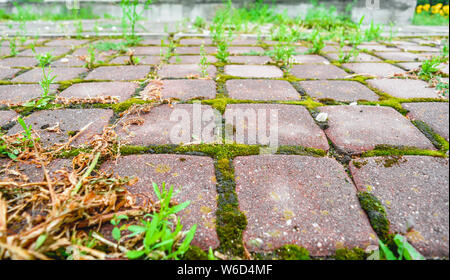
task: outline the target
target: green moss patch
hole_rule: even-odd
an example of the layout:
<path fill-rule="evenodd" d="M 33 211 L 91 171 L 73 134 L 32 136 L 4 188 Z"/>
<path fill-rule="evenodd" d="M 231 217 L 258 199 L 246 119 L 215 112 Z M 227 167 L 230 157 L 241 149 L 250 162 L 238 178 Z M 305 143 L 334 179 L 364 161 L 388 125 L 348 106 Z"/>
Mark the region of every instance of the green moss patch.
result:
<path fill-rule="evenodd" d="M 390 223 L 387 217 L 385 208 L 377 197 L 372 194 L 368 192 L 361 192 L 357 194 L 361 206 L 368 216 L 370 223 L 372 227 L 381 240 L 387 240 L 390 228 Z"/>

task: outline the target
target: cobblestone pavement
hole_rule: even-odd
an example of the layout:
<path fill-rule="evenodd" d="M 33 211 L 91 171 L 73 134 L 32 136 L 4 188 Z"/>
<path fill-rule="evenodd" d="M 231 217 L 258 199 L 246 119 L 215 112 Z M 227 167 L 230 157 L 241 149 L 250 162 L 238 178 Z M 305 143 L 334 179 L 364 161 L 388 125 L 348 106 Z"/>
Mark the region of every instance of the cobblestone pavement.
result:
<path fill-rule="evenodd" d="M 448 96 L 442 96 L 437 89 L 420 80 L 408 79 L 399 75 L 420 64 L 421 60 L 440 51 L 437 38 L 399 39 L 394 42 L 372 42 L 361 45 L 362 51 L 355 61 L 339 64 L 336 45 L 329 43 L 318 56 L 305 54 L 306 46 L 298 45 L 299 52 L 290 72 L 276 64 L 266 53 L 275 42 L 242 36 L 231 43 L 229 63 L 223 64 L 215 58 L 216 48 L 210 39 L 184 35 L 168 36 L 163 47 L 160 39 L 153 37 L 145 38 L 134 50 L 134 55 L 140 59 L 130 64 L 130 54 L 117 51 L 95 52 L 99 62 L 93 67 L 86 67 L 84 60 L 90 45 L 111 39 L 92 36 L 84 39 L 50 38 L 31 39 L 20 45 L 16 56 L 9 56 L 8 41 L 1 42 L 0 63 L 0 125 L 3 132 L 11 135 L 22 130 L 16 120 L 19 115 L 40 134 L 44 146 L 62 142 L 89 123 L 93 122 L 72 145 L 74 149 L 81 146 L 108 125 L 118 121 L 116 133 L 127 142 L 118 161 L 109 160 L 100 167 L 123 176 L 138 176 L 139 182 L 130 188 L 130 192 L 152 197 L 151 182 L 174 184 L 180 191 L 175 200 L 190 200 L 193 204 L 182 213 L 182 219 L 187 225 L 198 224 L 199 229 L 193 243 L 205 250 L 222 246 L 241 252 L 244 247 L 252 253 L 268 253 L 284 245 L 293 244 L 304 247 L 315 257 L 332 257 L 338 249 L 366 248 L 377 243 L 381 236 L 359 199 L 361 193 L 369 192 L 379 199 L 386 209 L 391 232 L 404 234 L 421 253 L 428 257 L 448 258 L 449 230 L 449 167 L 448 162 L 449 114 Z M 24 109 L 23 103 L 39 96 L 42 72 L 33 56 L 32 43 L 38 53 L 50 52 L 55 56 L 50 73 L 57 76 L 50 91 L 66 102 L 33 111 Z M 140 103 L 155 92 L 163 99 L 170 99 L 172 104 L 160 105 L 141 115 L 138 121 L 120 114 L 135 103 Z M 260 132 L 270 132 L 274 111 L 277 115 L 278 150 L 269 150 L 270 137 Z M 171 131 L 183 115 L 173 115 L 179 108 L 189 117 L 187 125 L 180 127 L 181 141 L 173 141 Z M 200 65 L 200 44 L 204 44 L 208 62 L 205 79 Z M 31 181 L 39 166 L 15 166 L 28 172 Z M 211 135 L 198 129 L 199 124 L 219 133 Z M 235 110 L 246 113 L 245 118 L 232 120 Z M 448 64 L 442 64 L 441 69 L 448 83 Z M 69 100 L 82 100 L 72 105 Z M 212 108 L 216 114 L 206 115 Z M 195 114 L 201 114 L 197 124 Z M 1 158 L 0 166 L 8 161 Z M 236 135 L 241 131 L 244 137 Z"/>

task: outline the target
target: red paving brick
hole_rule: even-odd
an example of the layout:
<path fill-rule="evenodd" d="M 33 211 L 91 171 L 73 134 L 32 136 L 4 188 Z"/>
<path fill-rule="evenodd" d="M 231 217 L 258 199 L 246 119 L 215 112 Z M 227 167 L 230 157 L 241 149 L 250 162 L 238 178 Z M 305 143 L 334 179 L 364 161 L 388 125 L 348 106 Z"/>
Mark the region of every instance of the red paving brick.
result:
<path fill-rule="evenodd" d="M 278 67 L 265 65 L 266 66 L 254 65 L 226 65 L 224 69 L 225 74 L 233 76 L 243 77 L 250 78 L 283 78 L 283 73 Z"/>
<path fill-rule="evenodd" d="M 415 45 L 409 45 L 407 46 L 401 46 L 400 48 L 405 51 L 413 51 L 430 52 L 438 52 L 440 51 L 439 48 L 427 46 Z"/>
<path fill-rule="evenodd" d="M 409 242 L 426 257 L 443 257 L 448 258 L 449 254 L 449 164 L 448 159 L 437 158 L 422 156 L 405 156 L 397 159 L 377 157 L 358 160 L 361 168 L 356 168 L 354 164 L 350 164 L 350 170 L 358 189 L 368 191 L 377 197 L 385 206 L 388 218 L 391 223 L 391 232 L 398 232 L 407 236 Z"/>
<path fill-rule="evenodd" d="M 245 55 L 262 54 L 264 53 L 264 49 L 260 47 L 243 47 L 230 46 L 228 50 L 231 55 Z"/>
<path fill-rule="evenodd" d="M 407 115 L 410 119 L 415 120 L 419 120 L 424 122 L 432 128 L 434 132 L 444 137 L 449 142 L 449 103 L 431 102 L 421 102 L 419 103 L 402 103 L 403 108 L 409 111 Z"/>
<path fill-rule="evenodd" d="M 312 256 L 328 256 L 333 255 L 336 249 L 357 247 L 364 248 L 377 242 L 376 236 L 372 229 L 364 212 L 360 207 L 356 195 L 356 189 L 340 164 L 332 158 L 320 158 L 305 156 L 266 155 L 262 156 L 236 157 L 233 162 L 236 180 L 236 190 L 239 201 L 239 208 L 246 215 L 248 224 L 243 237 L 246 247 L 253 252 L 267 252 L 287 244 L 294 244 L 307 248 Z"/>
<path fill-rule="evenodd" d="M 158 71 L 158 76 L 162 78 L 193 78 L 197 77 L 198 79 L 202 75 L 200 66 L 197 64 L 178 64 L 176 65 L 163 65 Z M 209 65 L 207 69 L 208 76 L 211 78 L 215 77 L 217 71 L 215 66 Z"/>
<path fill-rule="evenodd" d="M 69 47 L 60 47 L 57 46 L 53 47 L 35 47 L 35 52 L 39 54 L 42 54 L 49 53 L 54 56 L 60 56 L 69 52 L 72 49 Z M 35 54 L 32 49 L 28 49 L 24 51 L 19 53 L 18 56 L 30 56 L 35 57 Z"/>
<path fill-rule="evenodd" d="M 152 182 L 157 183 L 159 187 L 164 182 L 168 188 L 172 184 L 175 190 L 179 190 L 179 193 L 172 198 L 179 203 L 190 201 L 190 205 L 180 213 L 180 220 L 186 230 L 197 223 L 197 230 L 192 244 L 206 250 L 210 247 L 216 248 L 220 245 L 216 231 L 216 218 L 215 213 L 217 209 L 217 198 L 215 172 L 213 159 L 208 157 L 191 156 L 183 155 L 169 155 L 161 154 L 159 155 L 134 155 L 121 157 L 116 161 L 109 161 L 102 165 L 102 170 L 112 170 L 121 176 L 137 176 L 138 182 L 128 188 L 131 193 L 138 195 L 142 195 L 155 201 L 157 200 L 152 187 Z"/>
<path fill-rule="evenodd" d="M 201 60 L 201 56 L 197 55 L 176 55 L 178 56 L 174 56 L 169 59 L 169 63 L 176 64 L 199 64 Z M 209 55 L 206 56 L 208 64 L 209 63 L 213 63 L 217 62 L 217 61 L 216 57 Z"/>
<path fill-rule="evenodd" d="M 19 84 L 17 85 L 0 85 L 0 102 L 15 103 L 25 102 L 31 99 L 36 98 L 42 95 L 42 90 L 40 85 L 36 84 Z M 55 94 L 59 85 L 50 85 L 50 94 Z"/>
<path fill-rule="evenodd" d="M 134 47 L 130 48 L 134 53 L 134 55 L 156 55 L 156 56 L 167 53 L 167 49 L 166 47 L 152 46 L 148 47 Z"/>
<path fill-rule="evenodd" d="M 80 57 L 76 57 L 71 55 L 68 55 L 56 61 L 51 63 L 51 66 L 62 67 L 79 67 L 84 66 L 86 65 L 86 61 L 83 61 Z"/>
<path fill-rule="evenodd" d="M 182 79 L 180 80 L 163 80 L 162 82 L 163 84 L 161 92 L 163 98 L 174 98 L 182 100 L 187 100 L 195 98 L 209 99 L 213 99 L 216 95 L 216 85 L 214 81 L 210 80 L 196 80 Z M 153 83 L 149 83 L 149 84 L 146 89 L 155 85 Z"/>
<path fill-rule="evenodd" d="M 136 119 L 136 116 L 132 116 L 122 119 L 119 126 L 116 129 L 120 137 L 131 145 L 172 144 L 186 144 L 192 142 L 212 143 L 216 141 L 215 130 L 216 126 L 213 109 L 209 106 L 196 104 L 176 104 L 171 106 L 165 105 L 154 107 L 149 113 L 141 115 L 143 123 L 139 125 L 133 124 L 129 126 L 122 126 L 132 119 Z M 199 106 L 199 111 L 194 112 L 194 106 Z M 203 121 L 197 121 L 201 117 Z"/>
<path fill-rule="evenodd" d="M 349 61 L 350 62 L 377 62 L 382 60 L 374 56 L 364 53 L 359 53 L 356 57 L 352 56 Z M 326 53 L 325 56 L 329 59 L 334 61 L 338 61 L 339 59 L 339 53 Z M 346 51 L 345 54 L 348 54 Z"/>
<path fill-rule="evenodd" d="M 141 65 L 155 65 L 159 64 L 162 60 L 160 56 L 133 56 L 139 60 L 138 64 L 137 62 L 136 64 Z M 130 61 L 130 56 L 120 56 L 113 59 L 108 63 L 110 64 L 131 64 Z"/>
<path fill-rule="evenodd" d="M 87 75 L 86 80 L 102 80 L 121 81 L 125 81 L 138 80 L 145 79 L 150 72 L 151 69 L 150 66 L 140 65 L 130 65 L 128 66 L 104 66 L 96 68 L 91 72 Z"/>
<path fill-rule="evenodd" d="M 228 59 L 229 63 L 242 64 L 254 64 L 263 65 L 269 63 L 271 60 L 271 58 L 267 56 L 229 56 Z"/>
<path fill-rule="evenodd" d="M 49 75 L 49 70 L 46 70 L 46 74 L 51 77 L 56 76 L 53 82 L 66 81 L 76 79 L 83 73 L 84 73 L 88 70 L 86 68 L 76 67 L 52 67 Z M 34 68 L 12 79 L 13 82 L 20 82 L 37 83 L 41 81 L 43 77 L 43 73 L 41 68 Z"/>
<path fill-rule="evenodd" d="M 204 45 L 212 45 L 213 43 L 211 39 L 207 38 L 183 38 L 185 39 L 180 39 L 179 44 L 182 45 L 199 45 L 197 46 Z"/>
<path fill-rule="evenodd" d="M 371 44 L 362 44 L 357 47 L 357 48 L 361 50 L 363 50 L 365 49 L 369 51 L 380 52 L 391 52 L 400 51 L 400 49 L 395 47 L 387 46 L 383 45 Z"/>
<path fill-rule="evenodd" d="M 6 111 L 4 110 L 0 110 L 0 127 L 1 127 L 7 124 L 18 116 L 18 115 L 15 111 L 11 110 Z"/>
<path fill-rule="evenodd" d="M 372 91 L 370 89 L 359 83 L 354 81 L 302 81 L 298 83 L 305 90 L 308 95 L 319 100 L 324 99 L 332 99 L 338 101 L 356 101 L 360 100 L 375 101 L 379 99 L 379 96 Z"/>
<path fill-rule="evenodd" d="M 197 56 L 200 52 L 201 47 L 177 47 L 174 52 L 176 54 L 197 54 Z M 216 47 L 211 47 L 205 46 L 204 49 L 205 53 L 210 54 L 216 53 L 217 51 Z"/>
<path fill-rule="evenodd" d="M 46 43 L 45 42 L 45 46 L 79 46 L 89 42 L 89 40 L 85 40 L 69 39 L 56 39 L 58 40 L 53 40 Z"/>
<path fill-rule="evenodd" d="M 305 64 L 303 65 L 294 65 L 290 72 L 291 74 L 300 79 L 340 79 L 344 78 L 349 75 L 343 70 L 333 65 L 313 64 Z"/>
<path fill-rule="evenodd" d="M 382 58 L 386 60 L 401 61 L 418 61 L 423 59 L 424 58 L 416 54 L 408 52 L 377 52 L 376 54 Z"/>
<path fill-rule="evenodd" d="M 368 84 L 373 87 L 378 89 L 392 96 L 400 98 L 440 98 L 434 88 L 430 88 L 426 82 L 419 80 L 395 79 L 374 79 L 372 80 L 367 80 Z"/>
<path fill-rule="evenodd" d="M 397 73 L 404 73 L 405 71 L 400 68 L 399 68 L 387 63 L 346 63 L 342 65 L 342 66 L 352 71 L 357 74 L 384 77 L 391 76 Z"/>
<path fill-rule="evenodd" d="M 233 125 L 233 132 L 229 131 L 228 140 L 241 144 L 246 144 L 253 145 L 255 144 L 272 146 L 276 143 L 271 142 L 273 137 L 277 136 L 276 140 L 278 145 L 290 145 L 315 148 L 325 150 L 330 149 L 324 133 L 316 124 L 307 110 L 302 106 L 278 104 L 230 104 L 226 106 L 225 116 L 225 127 L 230 130 Z M 273 114 L 278 115 L 278 122 L 274 124 L 269 117 Z M 258 121 L 261 117 L 265 127 L 258 126 Z M 278 135 L 274 134 L 271 129 L 274 129 L 273 125 L 278 129 Z M 254 131 L 254 133 L 249 133 L 249 131 Z M 251 119 L 252 114 L 255 117 Z M 250 122 L 248 116 L 252 121 Z"/>
<path fill-rule="evenodd" d="M 139 86 L 137 83 L 127 82 L 93 82 L 89 83 L 80 83 L 72 85 L 61 93 L 59 96 L 69 98 L 73 97 L 80 98 L 84 98 L 106 96 L 114 96 L 119 97 L 119 101 L 121 102 L 131 97 Z"/>
<path fill-rule="evenodd" d="M 318 63 L 329 64 L 329 61 L 323 57 L 318 55 L 294 55 L 293 58 L 294 63 L 300 63 L 298 64 L 309 63 Z"/>
<path fill-rule="evenodd" d="M 413 125 L 404 117 L 392 108 L 388 107 L 370 106 L 328 106 L 324 107 L 319 107 L 319 110 L 328 114 L 328 121 L 329 127 L 325 131 L 328 137 L 339 150 L 349 154 L 359 154 L 365 151 L 372 150 L 378 145 L 386 145 L 416 147 L 422 149 L 435 149 L 429 140 Z"/>
<path fill-rule="evenodd" d="M 0 67 L 31 67 L 35 66 L 38 62 L 35 58 L 29 57 L 11 57 L 9 58 L 1 59 L 0 62 Z"/>
<path fill-rule="evenodd" d="M 87 125 L 92 122 L 92 124 L 77 138 L 72 143 L 75 147 L 90 141 L 93 135 L 100 134 L 105 126 L 107 126 L 110 120 L 113 115 L 113 111 L 108 109 L 62 109 L 60 110 L 44 110 L 35 112 L 23 119 L 27 125 L 31 125 L 34 130 L 40 135 L 40 139 L 45 146 L 66 142 L 69 138 L 69 133 L 77 132 Z M 7 132 L 9 135 L 14 134 L 23 130 L 20 124 L 17 124 Z M 60 133 L 54 128 L 59 127 Z"/>
<path fill-rule="evenodd" d="M 234 99 L 245 100 L 300 100 L 300 95 L 290 83 L 286 81 L 276 80 L 250 79 L 248 80 L 241 79 L 235 80 L 228 80 L 226 83 L 226 88 L 229 96 Z"/>

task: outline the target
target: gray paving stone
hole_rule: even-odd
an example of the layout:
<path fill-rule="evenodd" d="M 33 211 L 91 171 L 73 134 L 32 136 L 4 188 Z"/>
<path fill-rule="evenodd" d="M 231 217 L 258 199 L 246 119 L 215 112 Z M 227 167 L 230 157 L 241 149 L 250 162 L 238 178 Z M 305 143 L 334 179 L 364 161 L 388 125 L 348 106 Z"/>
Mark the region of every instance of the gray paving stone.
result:
<path fill-rule="evenodd" d="M 377 76 L 384 77 L 393 75 L 397 73 L 402 73 L 406 72 L 403 69 L 399 68 L 387 63 L 346 63 L 342 65 L 342 66 L 352 71 L 357 74 L 366 75 Z"/>
<path fill-rule="evenodd" d="M 83 61 L 80 56 L 76 56 L 68 55 L 58 60 L 51 63 L 51 66 L 62 67 L 81 67 L 86 65 L 86 61 Z"/>
<path fill-rule="evenodd" d="M 329 61 L 321 56 L 317 55 L 294 55 L 293 58 L 294 63 L 300 63 L 298 64 L 309 63 L 318 63 L 329 64 Z"/>
<path fill-rule="evenodd" d="M 135 176 L 139 179 L 137 183 L 128 187 L 129 191 L 133 194 L 150 198 L 154 201 L 157 200 L 152 187 L 153 182 L 157 183 L 160 188 L 163 183 L 168 187 L 173 185 L 175 190 L 180 192 L 173 196 L 174 201 L 181 203 L 187 201 L 191 202 L 189 206 L 184 210 L 180 212 L 180 220 L 184 227 L 183 230 L 187 230 L 195 224 L 197 225 L 197 230 L 191 245 L 197 245 L 204 250 L 212 249 L 219 247 L 219 242 L 216 230 L 216 226 L 217 196 L 214 163 L 212 158 L 196 156 L 159 154 L 161 155 L 133 155 L 121 157 L 116 161 L 109 161 L 102 165 L 102 170 L 112 170 L 120 176 Z"/>
<path fill-rule="evenodd" d="M 312 256 L 331 256 L 337 249 L 358 247 L 364 249 L 370 245 L 377 243 L 377 238 L 357 200 L 355 187 L 341 165 L 333 159 L 304 156 L 284 155 L 267 155 L 261 156 L 236 157 L 233 162 L 236 179 L 236 190 L 238 197 L 240 210 L 246 215 L 248 224 L 243 237 L 246 247 L 252 252 L 268 252 L 287 244 L 294 244 L 306 248 Z"/>
<path fill-rule="evenodd" d="M 316 124 L 307 110 L 302 106 L 279 104 L 228 104 L 225 113 L 225 126 L 229 131 L 229 140 L 239 144 L 260 145 L 272 145 L 276 135 L 278 145 L 290 145 L 315 148 L 325 150 L 330 149 L 324 133 Z M 271 116 L 277 115 L 277 123 L 272 121 Z M 278 135 L 274 134 L 273 129 L 278 129 Z M 258 124 L 259 120 L 263 121 L 263 127 Z"/>
<path fill-rule="evenodd" d="M 202 74 L 200 66 L 197 64 L 179 64 L 175 65 L 163 65 L 158 71 L 158 76 L 162 78 L 190 78 L 201 77 Z M 214 78 L 217 71 L 215 66 L 211 65 L 207 69 L 208 77 Z"/>
<path fill-rule="evenodd" d="M 176 64 L 199 64 L 201 60 L 201 56 L 197 55 L 180 55 L 178 56 L 174 56 L 169 59 L 169 63 Z M 208 64 L 209 63 L 213 63 L 217 62 L 217 58 L 213 56 L 209 55 L 206 56 Z"/>
<path fill-rule="evenodd" d="M 422 156 L 403 156 L 392 164 L 392 158 L 385 158 L 379 157 L 360 160 L 360 169 L 356 168 L 354 164 L 350 164 L 350 170 L 358 189 L 368 191 L 380 199 L 386 208 L 387 216 L 391 224 L 391 231 L 400 233 L 406 236 L 411 244 L 426 257 L 433 257 L 448 258 L 449 254 L 449 165 L 448 159 L 437 158 Z"/>
<path fill-rule="evenodd" d="M 40 139 L 45 147 L 60 143 L 65 143 L 69 138 L 71 133 L 78 132 L 87 125 L 92 122 L 92 124 L 77 138 L 72 143 L 73 146 L 79 146 L 82 144 L 87 144 L 95 134 L 101 134 L 104 127 L 107 126 L 110 120 L 113 115 L 113 111 L 108 109 L 63 109 L 59 110 L 43 110 L 35 112 L 23 119 L 27 125 L 31 125 L 34 130 L 40 135 Z M 7 132 L 10 135 L 17 133 L 23 130 L 20 124 L 17 124 Z M 59 126 L 60 132 L 48 129 L 56 126 Z"/>
<path fill-rule="evenodd" d="M 85 98 L 105 96 L 114 96 L 119 98 L 119 102 L 125 101 L 131 97 L 139 86 L 139 84 L 131 82 L 92 82 L 90 83 L 78 83 L 71 86 L 65 90 L 60 94 L 61 97 L 72 98 L 70 97 L 81 98 Z"/>
<path fill-rule="evenodd" d="M 377 52 L 376 54 L 386 60 L 401 61 L 419 61 L 424 59 L 424 57 L 414 53 L 406 52 Z"/>
<path fill-rule="evenodd" d="M 196 55 L 200 54 L 200 51 L 201 47 L 176 47 L 174 53 L 177 54 L 196 54 Z M 217 50 L 216 47 L 211 47 L 205 46 L 204 49 L 205 53 L 210 54 L 216 53 Z"/>
<path fill-rule="evenodd" d="M 90 40 L 69 39 L 58 39 L 56 40 L 52 40 L 46 43 L 45 42 L 45 46 L 68 46 L 70 47 L 79 46 L 87 43 Z"/>
<path fill-rule="evenodd" d="M 352 56 L 349 61 L 352 62 L 376 62 L 381 61 L 380 59 L 374 56 L 364 53 L 360 53 L 355 57 Z M 333 61 L 338 61 L 339 59 L 339 53 L 326 53 L 325 56 L 329 59 Z M 344 53 L 347 54 L 347 52 Z"/>
<path fill-rule="evenodd" d="M 397 65 L 403 68 L 408 71 L 414 69 L 415 69 L 420 67 L 422 63 L 420 62 L 405 62 L 401 63 L 397 63 Z"/>
<path fill-rule="evenodd" d="M 357 47 L 357 48 L 363 50 L 365 49 L 369 51 L 384 52 L 382 51 L 389 52 L 400 51 L 400 49 L 398 48 L 384 45 L 370 44 L 362 44 Z"/>
<path fill-rule="evenodd" d="M 299 100 L 300 96 L 294 87 L 287 81 L 275 80 L 253 79 L 246 80 L 244 79 L 239 79 L 235 80 L 228 80 L 226 83 L 226 88 L 228 93 L 230 97 L 234 99 L 245 100 Z"/>
<path fill-rule="evenodd" d="M 182 45 L 193 45 L 197 46 L 204 45 L 212 45 L 213 43 L 211 39 L 209 38 L 182 38 L 184 39 L 180 39 L 179 44 Z"/>
<path fill-rule="evenodd" d="M 367 81 L 369 85 L 382 91 L 392 96 L 400 98 L 439 98 L 437 92 L 432 88 L 430 88 L 426 82 L 420 80 L 400 79 L 372 79 Z"/>
<path fill-rule="evenodd" d="M 53 82 L 65 81 L 72 80 L 78 78 L 81 74 L 86 72 L 87 70 L 86 68 L 76 67 L 54 67 L 50 68 L 51 72 L 47 69 L 45 73 L 51 77 L 56 76 Z M 12 79 L 13 82 L 20 82 L 37 83 L 41 81 L 43 77 L 43 73 L 41 68 L 34 68 Z"/>
<path fill-rule="evenodd" d="M 426 123 L 438 134 L 444 137 L 449 142 L 449 103 L 433 102 L 421 102 L 419 103 L 402 103 L 403 108 L 409 111 L 407 115 L 410 119 L 414 120 L 418 120 L 422 121 Z"/>
<path fill-rule="evenodd" d="M 264 53 L 265 52 L 263 48 L 259 47 L 246 47 L 242 46 L 240 47 L 232 46 L 228 48 L 229 53 L 232 55 L 252 55 L 256 54 L 259 55 Z"/>
<path fill-rule="evenodd" d="M 302 81 L 298 83 L 305 90 L 308 95 L 319 100 L 323 100 L 332 99 L 338 101 L 342 101 L 346 102 L 362 100 L 375 101 L 379 99 L 379 96 L 365 86 L 357 82 L 353 81 Z"/>
<path fill-rule="evenodd" d="M 412 45 L 410 46 L 401 46 L 400 48 L 405 51 L 414 51 L 431 52 L 438 52 L 440 51 L 438 48 L 434 47 L 418 45 Z"/>
<path fill-rule="evenodd" d="M 10 79 L 20 71 L 22 70 L 20 69 L 5 67 L 0 67 L 0 80 L 3 80 Z"/>
<path fill-rule="evenodd" d="M 167 47 L 151 46 L 149 47 L 134 47 L 130 48 L 134 53 L 134 55 L 159 55 L 167 53 Z"/>
<path fill-rule="evenodd" d="M 71 49 L 70 47 L 60 47 L 54 46 L 56 47 L 35 47 L 35 52 L 39 54 L 44 54 L 48 52 L 49 53 L 54 56 L 60 56 L 65 54 L 72 50 Z M 19 53 L 18 56 L 30 56 L 34 57 L 35 55 L 35 53 L 31 50 L 33 49 L 28 49 L 24 51 Z"/>
<path fill-rule="evenodd" d="M 326 106 L 324 107 L 318 107 L 320 111 L 328 114 L 328 121 L 329 127 L 325 132 L 336 148 L 348 154 L 360 154 L 366 151 L 374 149 L 378 145 L 386 145 L 408 147 L 416 147 L 422 149 L 436 150 L 430 141 L 408 120 L 392 108 L 388 107 L 370 106 Z"/>
<path fill-rule="evenodd" d="M 339 46 L 331 45 L 327 45 L 323 48 L 322 48 L 321 52 L 327 53 L 334 52 L 339 52 L 340 50 Z M 343 46 L 342 51 L 350 51 L 352 48 L 348 46 Z"/>
<path fill-rule="evenodd" d="M 278 67 L 269 65 L 263 65 L 265 66 L 257 65 L 226 65 L 224 69 L 225 74 L 233 76 L 243 77 L 250 78 L 283 78 L 283 73 Z"/>
<path fill-rule="evenodd" d="M 195 98 L 207 99 L 211 99 L 215 98 L 216 94 L 216 83 L 211 80 L 198 80 L 182 79 L 180 80 L 163 80 L 161 92 L 162 98 L 174 98 L 182 100 L 187 100 Z M 150 88 L 154 85 L 151 81 L 144 91 L 148 90 Z"/>
<path fill-rule="evenodd" d="M 9 123 L 11 121 L 15 119 L 18 115 L 15 111 L 11 110 L 6 111 L 4 110 L 0 110 L 0 127 L 2 127 Z"/>
<path fill-rule="evenodd" d="M 36 84 L 18 84 L 16 85 L 0 85 L 0 103 L 4 102 L 7 103 L 18 103 L 25 102 L 31 99 L 36 98 L 42 95 L 42 90 L 40 85 Z M 51 84 L 50 87 L 50 94 L 55 94 L 57 91 L 58 85 Z"/>
<path fill-rule="evenodd" d="M 217 140 L 215 130 L 217 126 L 214 112 L 210 106 L 195 104 L 175 104 L 171 106 L 167 105 L 161 105 L 153 108 L 149 113 L 141 115 L 143 123 L 139 125 L 134 124 L 126 126 L 127 122 L 137 117 L 135 116 L 127 117 L 121 120 L 119 126 L 115 129 L 120 137 L 131 145 L 148 145 L 155 144 L 159 145 L 166 144 L 185 144 L 193 142 L 213 143 Z M 200 108 L 194 112 L 194 108 Z M 200 117 L 204 118 L 200 121 Z"/>
<path fill-rule="evenodd" d="M 245 56 L 241 55 L 239 56 L 232 56 L 228 57 L 228 61 L 229 63 L 240 64 L 250 64 L 263 65 L 269 63 L 271 60 L 271 58 L 267 56 Z"/>
<path fill-rule="evenodd" d="M 102 80 L 121 81 L 125 81 L 138 80 L 145 79 L 150 72 L 151 68 L 149 66 L 141 65 L 130 65 L 128 66 L 104 66 L 96 68 L 91 72 L 87 75 L 86 80 Z"/>
<path fill-rule="evenodd" d="M 0 67 L 31 67 L 35 66 L 38 62 L 35 58 L 29 57 L 9 57 L 11 58 L 7 58 L 0 60 Z"/>
<path fill-rule="evenodd" d="M 160 63 L 161 63 L 162 59 L 160 56 L 133 56 L 139 60 L 138 65 L 156 65 Z M 108 62 L 110 64 L 122 64 L 127 65 L 131 64 L 130 61 L 130 56 L 119 56 L 115 58 Z"/>
<path fill-rule="evenodd" d="M 253 38 L 237 37 L 231 43 L 231 45 L 237 46 L 241 45 L 242 46 L 254 46 L 259 44 L 258 40 L 257 38 Z"/>
<path fill-rule="evenodd" d="M 300 79 L 339 79 L 344 78 L 349 75 L 343 70 L 333 65 L 313 64 L 305 64 L 303 65 L 294 65 L 291 70 L 291 74 Z"/>

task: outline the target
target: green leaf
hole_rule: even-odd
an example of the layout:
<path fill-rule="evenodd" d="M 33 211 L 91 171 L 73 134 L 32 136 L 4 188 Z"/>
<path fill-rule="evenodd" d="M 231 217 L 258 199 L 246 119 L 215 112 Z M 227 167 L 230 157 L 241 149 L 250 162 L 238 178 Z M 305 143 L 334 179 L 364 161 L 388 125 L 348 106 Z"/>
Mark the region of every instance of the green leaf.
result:
<path fill-rule="evenodd" d="M 186 235 L 185 239 L 184 240 L 177 251 L 181 252 L 180 253 L 180 254 L 184 254 L 188 249 L 193 239 L 196 232 L 197 226 L 198 225 L 194 224 Z"/>
<path fill-rule="evenodd" d="M 158 186 L 155 182 L 152 182 L 152 184 L 154 191 L 156 195 L 159 200 L 162 200 L 161 194 Z"/>
<path fill-rule="evenodd" d="M 425 260 L 425 259 L 412 245 L 407 242 L 406 238 L 398 234 L 394 237 L 394 242 L 395 242 L 399 249 L 399 251 L 401 247 L 403 249 L 403 253 L 406 260 Z"/>
<path fill-rule="evenodd" d="M 45 233 L 43 234 L 41 234 L 38 238 L 35 245 L 35 250 L 38 250 L 43 244 L 47 238 L 47 234 Z"/>
<path fill-rule="evenodd" d="M 397 259 L 390 249 L 380 240 L 379 239 L 380 253 L 380 260 L 384 255 L 386 258 L 386 260 L 397 260 Z"/>
<path fill-rule="evenodd" d="M 211 247 L 209 247 L 208 254 L 208 260 L 216 260 L 216 256 L 215 258 L 214 253 Z"/>
<path fill-rule="evenodd" d="M 112 231 L 112 237 L 117 241 L 119 241 L 121 237 L 121 232 L 119 228 L 115 227 L 114 227 Z"/>
<path fill-rule="evenodd" d="M 179 212 L 184 209 L 190 205 L 190 201 L 186 201 L 186 202 L 180 204 L 173 207 L 169 209 L 169 215 L 172 214 L 178 213 Z"/>
<path fill-rule="evenodd" d="M 127 257 L 130 259 L 137 259 L 143 256 L 146 253 L 143 251 L 128 251 L 127 253 Z"/>

